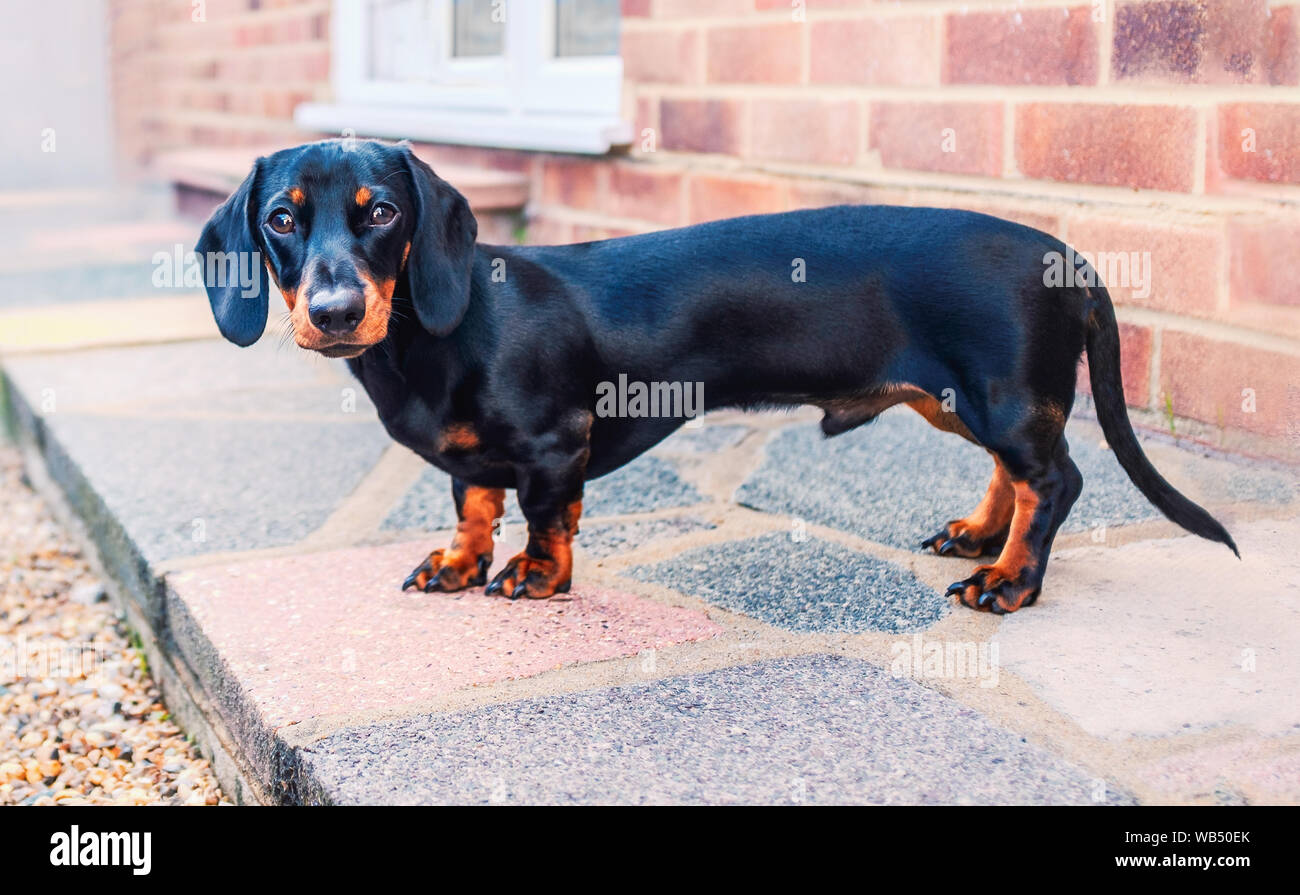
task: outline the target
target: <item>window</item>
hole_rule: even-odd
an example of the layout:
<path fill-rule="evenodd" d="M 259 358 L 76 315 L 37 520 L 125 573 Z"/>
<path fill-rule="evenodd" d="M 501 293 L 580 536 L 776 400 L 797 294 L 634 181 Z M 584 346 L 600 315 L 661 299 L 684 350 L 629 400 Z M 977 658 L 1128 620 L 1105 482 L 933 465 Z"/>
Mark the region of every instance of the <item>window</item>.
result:
<path fill-rule="evenodd" d="M 598 153 L 631 141 L 631 127 L 621 119 L 622 60 L 619 54 L 620 0 L 335 0 L 332 25 L 335 103 L 301 105 L 295 114 L 299 124 L 316 129 L 401 138 L 517 148 Z"/>

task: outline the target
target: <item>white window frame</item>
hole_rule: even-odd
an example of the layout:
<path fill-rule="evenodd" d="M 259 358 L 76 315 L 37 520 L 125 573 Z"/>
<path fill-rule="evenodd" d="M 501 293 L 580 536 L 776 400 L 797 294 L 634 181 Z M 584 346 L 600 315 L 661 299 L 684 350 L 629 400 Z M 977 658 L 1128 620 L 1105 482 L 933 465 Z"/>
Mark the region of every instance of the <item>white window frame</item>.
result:
<path fill-rule="evenodd" d="M 434 82 L 384 82 L 368 77 L 369 22 L 366 5 L 356 0 L 334 0 L 332 23 L 332 66 L 335 103 L 303 103 L 295 112 L 296 123 L 307 128 L 364 135 L 515 148 L 600 154 L 632 141 L 632 128 L 621 116 L 623 62 L 620 56 L 555 57 L 555 3 L 551 0 L 507 0 L 503 56 L 452 58 L 452 0 L 431 0 L 430 38 L 437 63 Z"/>

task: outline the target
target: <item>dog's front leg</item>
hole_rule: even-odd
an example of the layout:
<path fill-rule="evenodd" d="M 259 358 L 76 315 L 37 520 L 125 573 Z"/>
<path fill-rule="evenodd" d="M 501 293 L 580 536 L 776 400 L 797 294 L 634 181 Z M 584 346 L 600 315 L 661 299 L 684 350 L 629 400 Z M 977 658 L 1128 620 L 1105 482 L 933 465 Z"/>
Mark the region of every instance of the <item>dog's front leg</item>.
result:
<path fill-rule="evenodd" d="M 450 548 L 434 550 L 408 577 L 403 584 L 403 591 L 413 587 L 426 593 L 455 591 L 483 584 L 493 556 L 493 532 L 496 521 L 504 515 L 504 490 L 470 486 L 453 478 L 452 489 L 458 520 L 456 532 Z"/>
<path fill-rule="evenodd" d="M 530 468 L 519 475 L 517 494 L 521 509 L 528 523 L 528 540 L 525 550 L 512 558 L 487 588 L 487 593 L 504 595 L 514 599 L 521 597 L 540 599 L 569 591 L 572 573 L 572 540 L 578 532 L 585 466 L 585 451 L 580 459 L 564 465 Z"/>

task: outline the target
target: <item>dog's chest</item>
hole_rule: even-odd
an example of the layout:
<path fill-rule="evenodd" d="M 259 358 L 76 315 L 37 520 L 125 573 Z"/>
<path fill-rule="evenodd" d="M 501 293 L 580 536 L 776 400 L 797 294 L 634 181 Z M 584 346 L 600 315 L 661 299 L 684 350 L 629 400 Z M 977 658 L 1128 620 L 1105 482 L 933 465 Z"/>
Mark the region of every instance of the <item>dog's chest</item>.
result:
<path fill-rule="evenodd" d="M 513 472 L 508 458 L 496 447 L 488 443 L 472 422 L 453 419 L 444 407 L 432 407 L 417 395 L 410 394 L 403 400 L 382 408 L 376 401 L 382 423 L 392 438 L 443 471 L 472 484 L 496 487 L 504 487 L 513 482 Z"/>

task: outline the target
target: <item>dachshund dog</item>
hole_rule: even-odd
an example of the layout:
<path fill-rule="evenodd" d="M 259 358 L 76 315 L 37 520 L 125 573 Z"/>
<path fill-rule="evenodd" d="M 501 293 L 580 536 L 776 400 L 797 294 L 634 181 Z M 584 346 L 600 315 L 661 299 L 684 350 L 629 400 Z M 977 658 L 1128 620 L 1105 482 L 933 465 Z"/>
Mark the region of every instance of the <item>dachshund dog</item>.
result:
<path fill-rule="evenodd" d="M 477 245 L 477 223 L 464 197 L 402 144 L 328 140 L 265 156 L 205 225 L 196 249 L 209 260 L 205 285 L 221 334 L 244 347 L 265 330 L 271 282 L 283 296 L 298 346 L 346 362 L 371 397 L 390 436 L 449 474 L 459 523 L 450 547 L 432 552 L 403 584 L 431 593 L 484 585 L 493 560 L 493 522 L 503 515 L 504 489 L 514 489 L 528 527 L 527 545 L 487 584 L 487 593 L 540 599 L 569 590 L 584 482 L 617 469 L 669 436 L 683 417 L 600 413 L 598 386 L 615 381 L 702 384 L 704 409 L 817 406 L 828 437 L 865 425 L 891 405 L 906 404 L 939 428 L 961 435 L 990 452 L 994 471 L 986 494 L 970 515 L 947 523 L 920 545 L 942 555 L 997 557 L 948 589 L 967 607 L 1004 614 L 1032 604 L 1039 595 L 1053 539 L 1081 490 L 1082 476 L 1070 457 L 1063 431 L 1074 401 L 1077 366 L 1086 348 L 1097 417 L 1116 458 L 1147 499 L 1180 527 L 1237 550 L 1229 534 L 1210 514 L 1175 490 L 1150 464 L 1131 428 L 1123 395 L 1117 325 L 1110 297 L 1086 261 L 1071 261 L 1064 283 L 1048 283 L 1046 260 L 1077 256 L 1051 235 L 994 217 L 956 210 L 877 206 L 843 206 L 725 220 L 661 232 L 565 246 Z M 244 289 L 211 274 L 229 253 L 258 253 L 259 281 Z"/>

